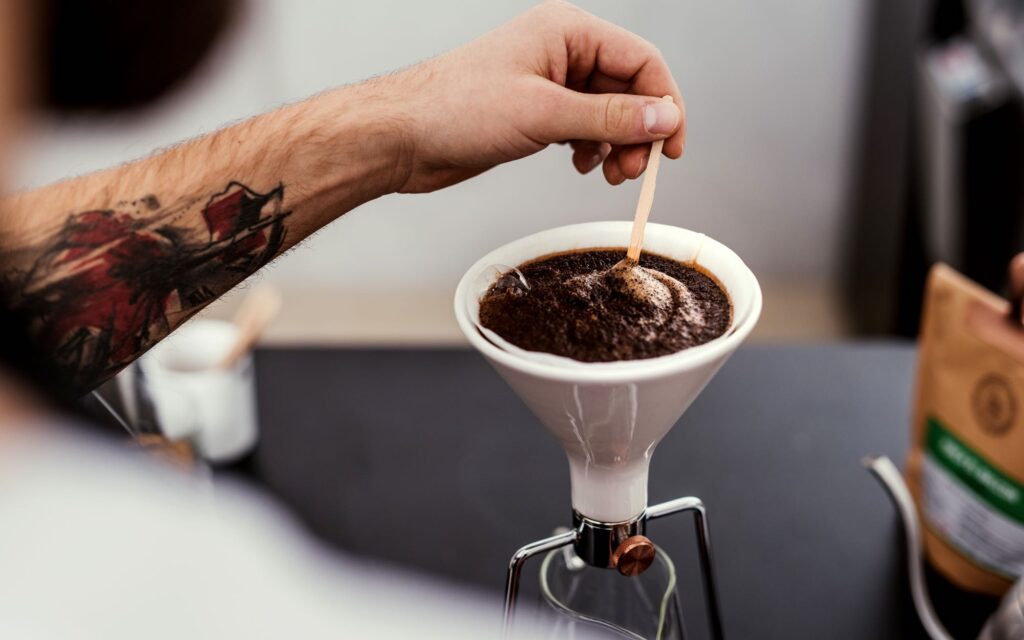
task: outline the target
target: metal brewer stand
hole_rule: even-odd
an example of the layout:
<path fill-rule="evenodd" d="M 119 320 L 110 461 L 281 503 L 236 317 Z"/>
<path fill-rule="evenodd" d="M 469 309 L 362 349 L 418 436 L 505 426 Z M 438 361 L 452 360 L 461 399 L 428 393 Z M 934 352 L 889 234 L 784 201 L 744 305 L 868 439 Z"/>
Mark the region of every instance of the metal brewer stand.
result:
<path fill-rule="evenodd" d="M 713 573 L 709 524 L 703 502 L 697 497 L 684 497 L 649 507 L 634 520 L 617 523 L 605 523 L 589 519 L 573 511 L 573 529 L 526 545 L 514 553 L 509 563 L 505 590 L 503 634 L 506 639 L 510 635 L 516 604 L 522 567 L 530 557 L 572 544 L 576 555 L 592 566 L 617 570 L 627 576 L 637 576 L 649 567 L 655 556 L 654 544 L 645 536 L 647 522 L 676 513 L 692 511 L 694 516 L 709 625 L 714 640 L 724 640 L 718 596 Z"/>

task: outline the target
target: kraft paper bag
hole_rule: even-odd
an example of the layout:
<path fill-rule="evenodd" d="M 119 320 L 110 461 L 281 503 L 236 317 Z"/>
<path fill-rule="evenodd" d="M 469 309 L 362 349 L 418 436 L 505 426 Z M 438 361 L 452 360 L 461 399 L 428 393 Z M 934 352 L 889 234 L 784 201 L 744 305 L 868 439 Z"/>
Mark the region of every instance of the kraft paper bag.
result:
<path fill-rule="evenodd" d="M 938 571 L 963 589 L 1001 596 L 1024 571 L 1024 330 L 1020 318 L 1019 294 L 1015 306 L 941 263 L 931 270 L 927 282 L 919 346 L 916 397 L 912 419 L 912 443 L 905 474 L 924 526 L 926 557 Z"/>

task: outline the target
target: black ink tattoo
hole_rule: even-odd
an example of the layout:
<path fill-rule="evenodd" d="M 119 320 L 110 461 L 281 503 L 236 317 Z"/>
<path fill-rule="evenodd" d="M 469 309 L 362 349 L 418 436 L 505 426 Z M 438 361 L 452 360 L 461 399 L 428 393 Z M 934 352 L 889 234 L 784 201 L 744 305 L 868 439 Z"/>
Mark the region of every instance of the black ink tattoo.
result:
<path fill-rule="evenodd" d="M 211 197 L 198 210 L 194 203 L 163 210 L 156 196 L 145 196 L 134 213 L 116 209 L 87 211 L 71 215 L 57 233 L 32 249 L 28 268 L 10 270 L 4 274 L 8 308 L 29 319 L 29 330 L 45 353 L 52 354 L 67 378 L 64 382 L 83 392 L 108 378 L 159 340 L 178 324 L 278 255 L 286 237 L 286 221 L 291 212 L 283 210 L 284 185 L 261 194 L 238 182 L 232 182 Z M 193 218 L 201 212 L 201 225 Z"/>

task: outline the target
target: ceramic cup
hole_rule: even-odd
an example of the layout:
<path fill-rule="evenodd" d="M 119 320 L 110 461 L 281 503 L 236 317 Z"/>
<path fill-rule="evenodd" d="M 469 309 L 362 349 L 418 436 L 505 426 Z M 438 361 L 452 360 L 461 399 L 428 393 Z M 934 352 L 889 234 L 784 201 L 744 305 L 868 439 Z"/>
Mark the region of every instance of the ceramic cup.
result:
<path fill-rule="evenodd" d="M 561 227 L 527 236 L 498 248 L 481 258 L 461 279 L 455 295 L 455 312 L 458 324 L 474 348 L 478 349 L 564 447 L 569 459 L 573 509 L 586 517 L 603 522 L 624 522 L 639 516 L 647 507 L 647 479 L 650 459 L 655 447 L 727 359 L 746 338 L 758 320 L 762 304 L 761 290 L 753 273 L 732 250 L 703 234 L 667 225 L 647 224 L 643 250 L 686 262 L 695 262 L 711 272 L 725 288 L 733 304 L 733 322 L 725 334 L 707 343 L 659 358 L 608 363 L 572 363 L 572 367 L 530 358 L 504 350 L 485 338 L 477 326 L 480 297 L 503 268 L 553 253 L 590 248 L 624 247 L 630 236 L 631 221 L 585 223 Z"/>
<path fill-rule="evenodd" d="M 257 426 L 254 372 L 251 354 L 247 354 L 226 370 L 216 366 L 227 353 L 237 337 L 237 328 L 229 322 L 203 319 L 195 319 L 181 327 L 144 355 L 137 363 L 145 389 L 154 408 L 158 429 L 170 440 L 191 440 L 199 457 L 212 462 L 226 462 L 244 455 L 255 445 L 258 433 Z"/>

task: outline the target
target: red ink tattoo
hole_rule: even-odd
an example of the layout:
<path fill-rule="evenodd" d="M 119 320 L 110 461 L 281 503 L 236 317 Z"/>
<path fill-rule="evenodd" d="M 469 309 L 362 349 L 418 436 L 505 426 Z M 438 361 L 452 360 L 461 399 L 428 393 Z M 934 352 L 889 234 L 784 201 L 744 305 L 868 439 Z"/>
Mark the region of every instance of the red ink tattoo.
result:
<path fill-rule="evenodd" d="M 71 215 L 57 234 L 41 249 L 28 271 L 10 271 L 7 276 L 10 307 L 30 318 L 31 330 L 43 350 L 54 355 L 74 385 L 82 390 L 103 380 L 137 357 L 184 319 L 271 260 L 281 250 L 286 234 L 285 222 L 290 213 L 282 210 L 284 189 L 281 185 L 266 193 L 258 193 L 235 181 L 209 199 L 202 209 L 205 232 L 200 228 L 174 224 L 181 212 L 161 211 L 155 197 L 142 200 L 154 213 L 143 217 L 115 210 L 89 211 Z"/>

